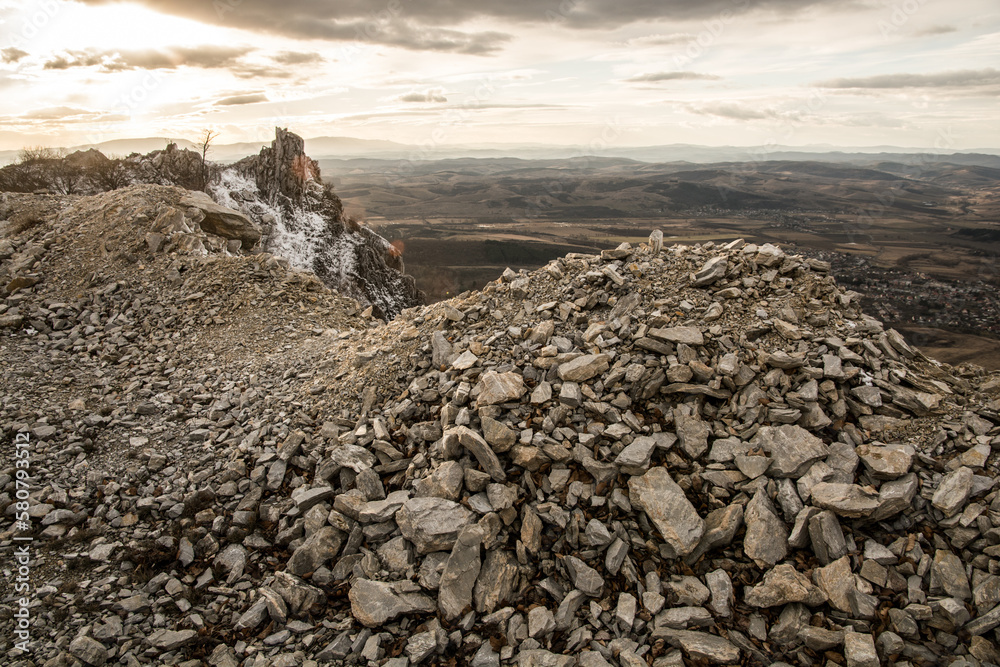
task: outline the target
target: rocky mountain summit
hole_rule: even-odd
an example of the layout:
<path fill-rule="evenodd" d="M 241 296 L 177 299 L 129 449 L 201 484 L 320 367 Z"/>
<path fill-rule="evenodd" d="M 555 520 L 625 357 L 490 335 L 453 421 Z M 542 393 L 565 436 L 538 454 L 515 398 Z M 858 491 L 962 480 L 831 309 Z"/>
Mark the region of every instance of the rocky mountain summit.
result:
<path fill-rule="evenodd" d="M 214 666 L 371 665 L 669 666 L 674 665 L 1000 665 L 1000 505 L 995 448 L 1000 448 L 1000 376 L 935 363 L 858 309 L 858 294 L 838 288 L 825 263 L 742 242 L 664 248 L 658 232 L 648 244 L 562 258 L 533 273 L 509 271 L 482 291 L 404 311 L 387 325 L 358 313 L 359 306 L 270 255 L 162 253 L 143 240 L 160 201 L 187 195 L 168 189 L 133 192 L 145 202 L 43 199 L 46 215 L 6 241 L 0 253 L 7 276 L 45 275 L 40 282 L 10 285 L 0 314 L 3 373 L 0 548 L 11 550 L 17 535 L 13 440 L 20 432 L 31 439 L 32 655 L 8 651 L 9 665 L 210 665 Z M 8 198 L 0 214 L 20 227 L 24 214 L 17 198 Z M 107 218 L 117 232 L 99 241 L 87 229 Z M 0 588 L 7 624 L 14 594 L 9 575 Z"/>
<path fill-rule="evenodd" d="M 371 306 L 376 317 L 389 320 L 405 308 L 424 303 L 424 295 L 405 272 L 400 252 L 382 237 L 344 214 L 342 203 L 329 184 L 323 182 L 318 164 L 305 154 L 303 138 L 277 127 L 275 141 L 258 154 L 228 166 L 204 161 L 201 154 L 170 144 L 149 154 L 110 159 L 93 149 L 63 157 L 44 149 L 25 151 L 21 162 L 0 169 L 0 192 L 41 194 L 55 192 L 71 195 L 111 193 L 131 185 L 175 186 L 192 191 L 187 200 L 179 202 L 175 198 L 163 205 L 178 206 L 171 215 L 191 218 L 179 225 L 172 217 L 167 235 L 205 233 L 224 244 L 237 237 L 232 230 L 245 229 L 241 244 L 227 248 L 230 253 L 264 251 L 284 258 L 293 267 L 310 271 L 330 287 L 359 301 L 364 307 Z M 43 209 L 56 200 L 19 200 L 17 216 L 34 215 L 32 207 Z M 163 228 L 152 231 L 162 235 Z"/>

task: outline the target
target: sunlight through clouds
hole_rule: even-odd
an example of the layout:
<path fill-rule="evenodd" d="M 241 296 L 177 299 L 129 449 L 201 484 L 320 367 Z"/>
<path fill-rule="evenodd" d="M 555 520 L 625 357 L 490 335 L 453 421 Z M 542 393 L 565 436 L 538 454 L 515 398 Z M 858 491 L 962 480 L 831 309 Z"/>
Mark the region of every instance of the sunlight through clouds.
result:
<path fill-rule="evenodd" d="M 230 128 L 228 141 L 256 141 L 262 126 L 281 121 L 308 136 L 337 136 L 419 143 L 450 114 L 461 113 L 467 120 L 448 134 L 448 143 L 537 142 L 583 145 L 606 118 L 622 118 L 623 129 L 615 140 L 622 145 L 684 143 L 747 145 L 759 141 L 819 90 L 827 97 L 823 107 L 802 115 L 794 139 L 800 143 L 921 145 L 938 129 L 943 108 L 952 123 L 961 126 L 960 147 L 1000 146 L 1000 127 L 988 120 L 997 95 L 996 66 L 1000 52 L 1000 16 L 993 0 L 956 0 L 950 4 L 922 3 L 912 12 L 894 16 L 891 4 L 787 0 L 668 0 L 652 4 L 642 0 L 528 1 L 388 0 L 384 3 L 241 0 L 145 0 L 140 2 L 36 0 L 0 2 L 0 149 L 17 148 L 22 135 L 53 145 L 76 145 L 95 135 L 113 138 L 192 132 L 206 125 Z M 67 118 L 40 116 L 59 108 L 87 111 Z M 488 102 L 475 99 L 485 85 L 491 89 Z"/>

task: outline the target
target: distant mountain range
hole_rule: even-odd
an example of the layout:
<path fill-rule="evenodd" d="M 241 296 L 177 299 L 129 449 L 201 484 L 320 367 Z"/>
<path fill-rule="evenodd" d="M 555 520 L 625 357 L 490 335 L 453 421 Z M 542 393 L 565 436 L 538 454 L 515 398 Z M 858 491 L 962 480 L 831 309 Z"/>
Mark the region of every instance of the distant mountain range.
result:
<path fill-rule="evenodd" d="M 987 148 L 943 153 L 935 149 L 905 148 L 890 146 L 856 147 L 839 147 L 827 145 L 795 146 L 727 146 L 715 147 L 680 144 L 640 147 L 611 147 L 597 151 L 577 146 L 533 144 L 486 144 L 478 146 L 444 145 L 429 148 L 382 140 L 370 140 L 345 137 L 318 137 L 306 140 L 306 150 L 314 159 L 337 159 L 368 158 L 386 160 L 437 160 L 461 158 L 480 158 L 563 159 L 596 154 L 606 158 L 623 158 L 650 163 L 683 162 L 702 164 L 726 162 L 801 161 L 818 161 L 859 164 L 887 161 L 909 164 L 930 161 L 1000 168 L 1000 149 Z M 116 140 L 67 148 L 69 152 L 94 148 L 109 156 L 152 152 L 174 141 L 179 147 L 196 150 L 195 143 L 184 139 L 140 138 Z M 231 162 L 259 152 L 266 142 L 231 143 L 211 146 L 209 159 L 219 162 Z M 0 166 L 16 159 L 18 151 L 0 151 Z"/>

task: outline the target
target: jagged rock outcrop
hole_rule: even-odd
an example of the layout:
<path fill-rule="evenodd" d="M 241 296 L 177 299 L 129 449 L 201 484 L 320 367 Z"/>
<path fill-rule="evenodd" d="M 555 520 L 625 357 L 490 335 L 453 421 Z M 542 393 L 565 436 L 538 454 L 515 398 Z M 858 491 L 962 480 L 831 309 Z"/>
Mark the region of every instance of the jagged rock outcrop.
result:
<path fill-rule="evenodd" d="M 178 148 L 176 144 L 170 143 L 164 149 L 151 152 L 145 155 L 133 154 L 126 159 L 130 169 L 130 178 L 132 183 L 143 184 L 174 185 L 191 190 L 200 190 L 218 169 L 209 163 L 204 165 L 200 154 L 191 150 Z"/>
<path fill-rule="evenodd" d="M 339 198 L 332 195 L 323 202 L 323 186 L 318 163 L 305 154 L 304 139 L 284 128 L 276 128 L 276 136 L 270 147 L 263 148 L 258 155 L 245 158 L 234 165 L 235 170 L 252 179 L 265 200 L 274 205 L 280 205 L 288 210 L 294 207 L 327 207 L 342 214 L 342 206 Z"/>
<path fill-rule="evenodd" d="M 318 163 L 305 155 L 303 138 L 277 127 L 275 140 L 258 154 L 240 161 L 224 172 L 210 190 L 221 202 L 243 211 L 260 222 L 265 232 L 263 248 L 288 258 L 296 266 L 312 270 L 323 282 L 373 308 L 374 315 L 383 319 L 391 319 L 404 309 L 423 303 L 424 296 L 418 289 L 412 277 L 406 275 L 399 251 L 373 231 L 345 217 L 341 200 L 322 182 Z M 256 190 L 247 187 L 247 182 L 252 183 Z"/>

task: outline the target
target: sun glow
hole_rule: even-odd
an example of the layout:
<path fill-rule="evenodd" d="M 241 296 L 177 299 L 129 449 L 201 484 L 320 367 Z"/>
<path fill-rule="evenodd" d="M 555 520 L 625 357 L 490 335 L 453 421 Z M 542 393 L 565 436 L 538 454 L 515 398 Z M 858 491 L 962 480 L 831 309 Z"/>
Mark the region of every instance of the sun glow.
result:
<path fill-rule="evenodd" d="M 8 39 L 19 37 L 26 43 L 25 50 L 52 49 L 72 50 L 89 48 L 116 49 L 158 49 L 170 46 L 217 43 L 225 30 L 189 20 L 165 15 L 136 5 L 122 4 L 93 7 L 71 2 L 38 3 L 27 2 L 19 4 L 0 27 L 0 34 Z"/>

